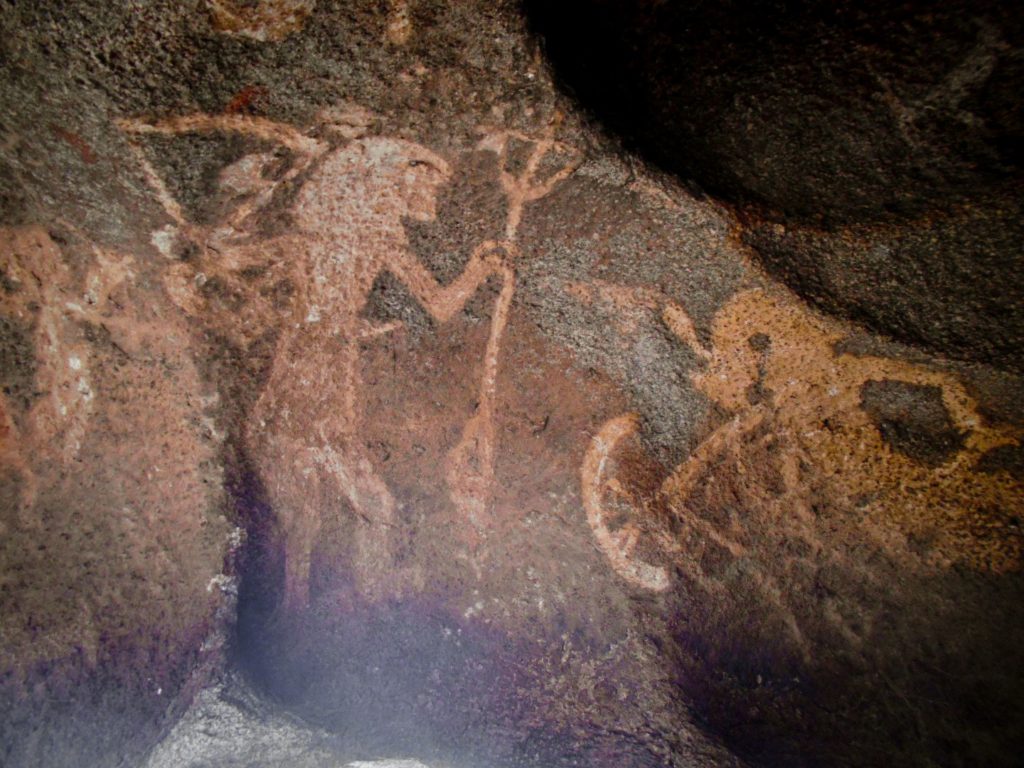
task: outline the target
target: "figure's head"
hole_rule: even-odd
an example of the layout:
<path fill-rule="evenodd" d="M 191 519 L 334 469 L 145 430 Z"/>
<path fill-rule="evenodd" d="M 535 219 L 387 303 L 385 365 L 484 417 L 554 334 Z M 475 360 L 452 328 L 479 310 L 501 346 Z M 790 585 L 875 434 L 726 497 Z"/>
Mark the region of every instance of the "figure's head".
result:
<path fill-rule="evenodd" d="M 833 344 L 841 337 L 804 306 L 793 300 L 785 301 L 763 290 L 753 289 L 737 293 L 716 314 L 712 331 L 712 352 L 707 369 L 692 376 L 695 386 L 724 408 L 735 412 L 749 406 L 748 395 L 749 388 L 759 381 L 769 388 L 784 387 L 791 378 L 807 381 L 829 375 L 827 361 L 834 358 Z"/>
<path fill-rule="evenodd" d="M 401 214 L 421 221 L 431 221 L 436 215 L 436 198 L 439 187 L 450 178 L 451 172 L 447 163 L 437 154 L 415 143 L 402 140 L 382 138 L 362 139 L 369 167 L 375 171 L 383 188 L 383 194 L 394 201 L 402 210 Z"/>
<path fill-rule="evenodd" d="M 296 202 L 296 221 L 305 229 L 318 230 L 338 226 L 350 226 L 360 221 L 387 228 L 400 227 L 402 219 L 407 217 L 422 221 L 432 220 L 436 215 L 436 199 L 439 187 L 450 178 L 451 172 L 447 163 L 435 153 L 413 142 L 383 137 L 371 137 L 354 141 L 329 156 L 306 183 Z"/>

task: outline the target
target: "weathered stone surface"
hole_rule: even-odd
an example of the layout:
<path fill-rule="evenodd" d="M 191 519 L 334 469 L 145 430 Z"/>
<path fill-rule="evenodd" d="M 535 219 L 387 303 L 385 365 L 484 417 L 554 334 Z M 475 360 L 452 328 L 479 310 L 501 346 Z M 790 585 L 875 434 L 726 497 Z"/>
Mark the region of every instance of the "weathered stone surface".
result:
<path fill-rule="evenodd" d="M 528 11 L 563 79 L 599 117 L 638 150 L 740 208 L 748 226 L 743 237 L 758 251 L 766 267 L 806 298 L 876 330 L 947 355 L 1019 369 L 1024 353 L 1024 291 L 1021 281 L 1000 279 L 1024 270 L 1020 209 L 1024 120 L 1019 96 L 1024 28 L 1017 10 L 998 2 L 791 2 L 787 0 L 744 0 L 716 3 L 573 0 L 563 3 L 527 2 Z"/>
<path fill-rule="evenodd" d="M 2 716 L 8 764 L 134 765 L 209 677 L 239 577 L 230 666 L 148 758 L 151 767 L 354 763 L 388 757 L 433 765 L 542 766 L 859 765 L 1014 764 L 1020 751 L 1022 507 L 1020 380 L 1013 367 L 946 362 L 819 313 L 750 264 L 748 245 L 791 236 L 787 225 L 760 224 L 699 196 L 610 143 L 557 88 L 514 3 L 355 2 L 47 3 L 4 5 L 3 178 L 2 459 L 4 678 L 21 691 Z M 818 271 L 781 248 L 777 261 L 812 286 L 842 277 L 835 229 L 817 244 L 833 261 Z M 976 357 L 1005 363 L 1013 342 L 981 338 L 970 320 L 953 329 Z M 864 225 L 855 213 L 848 248 L 863 257 L 861 227 L 927 239 L 887 213 Z M 883 318 L 900 313 L 849 273 L 860 298 Z M 874 177 L 814 193 L 858 195 Z M 810 219 L 797 217 L 796 237 L 817 243 Z M 57 696 L 68 703 L 58 711 L 36 704 Z"/>
<path fill-rule="evenodd" d="M 222 477 L 217 460 L 217 433 L 208 409 L 217 393 L 203 385 L 190 352 L 189 333 L 172 304 L 145 283 L 145 267 L 130 254 L 96 247 L 69 230 L 26 226 L 0 230 L 0 255 L 6 335 L 0 464 L 3 487 L 0 611 L 3 635 L 0 720 L 5 765 L 98 764 L 147 749 L 182 688 L 199 684 L 215 650 L 199 646 L 215 634 L 222 597 L 214 579 L 222 570 L 228 529 L 222 514 Z"/>
<path fill-rule="evenodd" d="M 289 768 L 317 768 L 346 764 L 331 748 L 331 735 L 325 731 L 308 727 L 297 718 L 281 712 L 235 675 L 199 692 L 191 707 L 144 763 L 145 768 L 179 768 L 202 765 Z"/>

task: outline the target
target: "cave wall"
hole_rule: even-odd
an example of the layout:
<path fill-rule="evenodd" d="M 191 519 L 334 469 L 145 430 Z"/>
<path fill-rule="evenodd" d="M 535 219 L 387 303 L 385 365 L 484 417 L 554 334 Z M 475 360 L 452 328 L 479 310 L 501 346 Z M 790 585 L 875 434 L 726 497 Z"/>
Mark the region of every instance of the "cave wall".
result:
<path fill-rule="evenodd" d="M 562 4 L 526 1 L 531 24 L 544 38 L 561 81 L 636 151 L 732 205 L 744 222 L 744 238 L 767 270 L 821 308 L 940 355 L 1020 370 L 1024 325 L 1022 282 L 999 277 L 1022 272 L 1021 190 L 1024 113 L 1019 95 L 1024 28 L 1017 8 L 1002 2 L 875 1 L 731 0 L 713 3 L 646 0 L 568 0 Z"/>
<path fill-rule="evenodd" d="M 1021 377 L 1004 355 L 940 355 L 821 312 L 766 272 L 749 213 L 705 196 L 627 151 L 556 80 L 517 3 L 212 1 L 3 4 L 0 161 L 2 584 L 2 723 L 5 765 L 137 765 L 204 686 L 237 667 L 265 697 L 329 734 L 338 755 L 401 754 L 458 765 L 878 765 L 1012 765 L 1021 748 Z"/>

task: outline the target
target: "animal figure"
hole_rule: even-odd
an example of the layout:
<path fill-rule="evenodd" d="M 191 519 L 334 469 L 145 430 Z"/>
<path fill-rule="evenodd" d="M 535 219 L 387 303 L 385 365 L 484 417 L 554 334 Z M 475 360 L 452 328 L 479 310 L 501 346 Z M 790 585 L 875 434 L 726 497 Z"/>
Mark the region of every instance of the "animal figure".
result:
<path fill-rule="evenodd" d="M 697 353 L 700 364 L 691 376 L 694 386 L 729 415 L 661 484 L 656 506 L 669 511 L 671 525 L 649 530 L 652 511 L 628 492 L 628 478 L 615 476 L 615 455 L 638 432 L 639 418 L 630 413 L 607 421 L 591 442 L 582 467 L 584 505 L 597 542 L 617 572 L 636 587 L 661 592 L 671 585 L 669 569 L 636 557 L 637 543 L 645 534 L 662 555 L 675 562 L 710 593 L 721 587 L 700 565 L 709 546 L 735 560 L 755 561 L 766 554 L 753 552 L 754 529 L 776 530 L 806 557 L 824 560 L 843 557 L 834 551 L 815 514 L 808 489 L 815 483 L 851 512 L 850 524 L 894 557 L 910 556 L 909 541 L 928 541 L 922 567 L 945 567 L 958 563 L 996 574 L 1021 568 L 1024 547 L 1012 527 L 1012 517 L 1024 504 L 1024 485 L 1007 471 L 980 472 L 979 461 L 996 448 L 1020 445 L 1020 430 L 988 425 L 964 386 L 950 373 L 894 359 L 837 352 L 836 346 L 845 336 L 838 325 L 817 316 L 794 301 L 758 289 L 739 292 L 714 317 L 709 348 L 702 344 L 683 308 L 662 298 L 662 320 Z M 937 391 L 952 425 L 962 434 L 962 444 L 935 466 L 894 450 L 863 406 L 864 387 L 872 382 L 898 382 Z M 697 496 L 723 483 L 744 497 L 745 518 L 732 514 L 714 519 L 693 505 Z M 794 617 L 787 611 L 778 580 L 790 565 L 785 552 L 771 553 L 777 562 L 755 574 L 765 597 L 787 613 L 794 637 L 801 637 Z M 625 524 L 614 528 L 610 522 L 625 503 L 630 513 Z M 776 479 L 770 486 L 757 472 L 766 459 Z M 633 300 L 651 304 L 646 292 Z"/>
<path fill-rule="evenodd" d="M 34 525 L 28 512 L 36 500 L 39 482 L 32 465 L 58 467 L 72 462 L 79 453 L 94 406 L 94 395 L 91 382 L 91 348 L 81 329 L 88 324 L 103 328 L 112 338 L 123 339 L 122 326 L 125 322 L 111 296 L 132 274 L 131 259 L 93 247 L 84 280 L 68 267 L 57 244 L 42 227 L 0 228 L 0 274 L 3 278 L 5 298 L 1 313 L 11 321 L 31 330 L 34 399 L 17 407 L 0 392 L 0 463 L 18 476 L 20 488 L 16 505 L 21 525 Z"/>

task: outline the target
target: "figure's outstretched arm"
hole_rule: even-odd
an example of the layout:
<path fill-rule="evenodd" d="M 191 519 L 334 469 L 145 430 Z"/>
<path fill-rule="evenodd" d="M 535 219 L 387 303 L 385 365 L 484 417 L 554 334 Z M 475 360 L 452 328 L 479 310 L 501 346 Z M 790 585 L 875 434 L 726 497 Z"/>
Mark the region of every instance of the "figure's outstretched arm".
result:
<path fill-rule="evenodd" d="M 482 283 L 493 275 L 502 276 L 504 285 L 510 283 L 514 276 L 507 257 L 512 255 L 513 248 L 511 244 L 488 241 L 479 245 L 474 251 L 461 274 L 448 285 L 441 285 L 424 265 L 412 255 L 405 252 L 395 253 L 386 261 L 386 268 L 405 284 L 434 320 L 443 323 L 463 308 Z"/>
<path fill-rule="evenodd" d="M 327 148 L 326 144 L 304 134 L 292 126 L 253 116 L 232 114 L 211 114 L 199 113 L 159 119 L 129 118 L 115 120 L 116 125 L 126 133 L 140 135 L 174 135 L 215 132 L 234 133 L 250 136 L 279 144 L 299 154 L 317 156 Z"/>
<path fill-rule="evenodd" d="M 966 433 L 965 448 L 954 463 L 944 468 L 945 472 L 963 462 L 973 463 L 976 458 L 987 451 L 1000 446 L 1018 444 L 1024 436 L 1019 429 L 1008 426 L 997 426 L 988 424 L 979 409 L 977 402 L 957 376 L 950 372 L 931 369 L 894 359 L 878 357 L 857 358 L 862 366 L 857 372 L 867 370 L 868 374 L 861 373 L 855 389 L 858 393 L 865 380 L 895 380 L 921 386 L 929 386 L 939 389 L 945 409 L 956 428 Z"/>
<path fill-rule="evenodd" d="M 306 135 L 293 126 L 247 115 L 197 113 L 160 119 L 128 118 L 115 120 L 117 127 L 127 135 L 132 150 L 140 164 L 148 185 L 156 195 L 163 208 L 181 230 L 194 240 L 201 239 L 201 229 L 187 220 L 185 214 L 143 152 L 139 138 L 146 135 L 169 136 L 200 133 L 235 133 L 275 143 L 292 151 L 297 158 L 291 169 L 271 187 L 293 178 L 306 169 L 313 160 L 323 154 L 330 146 L 326 143 Z M 239 219 L 268 199 L 266 194 L 246 205 L 234 218 Z"/>
<path fill-rule="evenodd" d="M 486 526 L 485 515 L 493 479 L 495 438 L 493 419 L 496 393 L 497 363 L 501 339 L 507 321 L 514 288 L 514 273 L 508 261 L 515 251 L 512 244 L 487 241 L 475 249 L 461 274 L 449 285 L 441 285 L 413 255 L 406 252 L 393 253 L 383 265 L 402 281 L 435 321 L 444 323 L 464 306 L 479 287 L 492 275 L 500 276 L 502 284 L 491 318 L 491 328 L 485 355 L 478 406 L 466 425 L 459 443 L 449 454 L 447 477 L 451 497 L 456 506 L 478 531 Z"/>

